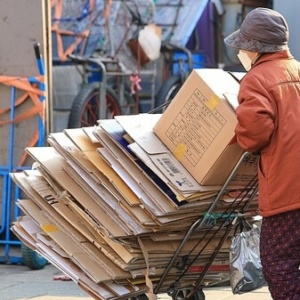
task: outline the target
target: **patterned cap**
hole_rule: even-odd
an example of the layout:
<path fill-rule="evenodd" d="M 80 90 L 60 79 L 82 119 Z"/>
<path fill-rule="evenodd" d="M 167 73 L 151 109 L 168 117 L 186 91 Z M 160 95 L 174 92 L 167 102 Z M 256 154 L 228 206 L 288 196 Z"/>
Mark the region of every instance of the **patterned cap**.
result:
<path fill-rule="evenodd" d="M 224 39 L 225 43 L 233 48 L 246 50 L 259 53 L 267 53 L 276 52 L 289 49 L 287 44 L 289 37 L 289 31 L 287 23 L 284 17 L 276 11 L 266 8 L 256 8 L 247 14 L 240 27 L 240 29 L 234 32 Z"/>

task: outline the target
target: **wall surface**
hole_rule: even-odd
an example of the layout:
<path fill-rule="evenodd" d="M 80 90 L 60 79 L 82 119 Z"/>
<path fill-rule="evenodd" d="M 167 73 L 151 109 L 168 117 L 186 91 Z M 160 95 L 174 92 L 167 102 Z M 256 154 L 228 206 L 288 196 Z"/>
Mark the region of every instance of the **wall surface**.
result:
<path fill-rule="evenodd" d="M 24 0 L 0 0 L 0 17 L 1 19 L 0 34 L 2 41 L 0 44 L 0 73 L 5 75 L 32 76 L 38 74 L 38 71 L 33 48 L 34 42 L 39 42 L 43 48 L 43 45 L 45 33 L 43 30 L 43 13 L 44 9 L 41 0 L 32 0 L 28 1 Z"/>
<path fill-rule="evenodd" d="M 274 9 L 280 12 L 286 19 L 288 23 L 290 32 L 290 37 L 289 46 L 292 53 L 299 61 L 300 59 L 300 39 L 299 35 L 300 21 L 300 1 L 290 0 L 284 0 L 286 1 L 278 0 L 274 0 L 273 5 Z"/>
<path fill-rule="evenodd" d="M 222 22 L 220 25 L 223 30 L 220 34 L 220 47 L 219 49 L 220 53 L 219 57 L 220 61 L 219 60 L 220 67 L 229 66 L 233 66 L 239 64 L 239 62 L 236 55 L 237 51 L 226 45 L 223 40 L 227 36 L 239 28 L 242 21 L 242 17 L 241 13 L 242 9 L 241 4 L 236 0 L 232 1 L 223 1 L 223 9 Z"/>

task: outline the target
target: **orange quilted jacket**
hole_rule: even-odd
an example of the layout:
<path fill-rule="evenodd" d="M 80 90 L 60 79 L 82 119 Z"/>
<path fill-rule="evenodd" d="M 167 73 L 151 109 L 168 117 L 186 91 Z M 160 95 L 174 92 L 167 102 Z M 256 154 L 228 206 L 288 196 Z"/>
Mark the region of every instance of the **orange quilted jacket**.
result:
<path fill-rule="evenodd" d="M 289 51 L 284 51 L 263 55 L 243 78 L 240 85 L 239 100 L 240 105 L 237 109 L 238 124 L 235 131 L 239 145 L 246 151 L 261 153 L 258 173 L 259 179 L 259 208 L 262 216 L 269 216 L 300 208 L 300 63 L 293 58 Z"/>

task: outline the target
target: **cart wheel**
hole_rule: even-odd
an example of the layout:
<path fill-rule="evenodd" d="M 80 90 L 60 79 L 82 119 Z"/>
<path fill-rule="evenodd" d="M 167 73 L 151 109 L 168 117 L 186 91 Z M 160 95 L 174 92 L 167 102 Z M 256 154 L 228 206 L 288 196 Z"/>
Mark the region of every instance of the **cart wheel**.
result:
<path fill-rule="evenodd" d="M 99 87 L 99 83 L 92 83 L 83 86 L 73 102 L 72 107 L 70 113 L 68 124 L 68 128 L 78 128 L 83 127 L 94 126 L 99 118 L 99 112 L 100 100 L 99 96 L 100 92 Z M 113 118 L 115 116 L 120 114 L 120 109 L 118 104 L 116 95 L 111 88 L 107 86 L 106 89 L 106 118 L 109 119 Z"/>
<path fill-rule="evenodd" d="M 135 97 L 136 96 L 132 95 L 130 86 L 126 83 L 124 83 L 124 85 L 123 103 L 122 103 L 118 100 L 118 102 L 121 112 L 122 115 L 131 115 L 139 113 L 137 110 Z M 119 94 L 118 78 L 115 75 L 107 80 L 107 85 L 113 90 L 117 97 L 118 99 Z M 137 109 L 140 110 L 140 108 Z"/>
<path fill-rule="evenodd" d="M 158 107 L 162 105 L 167 103 L 172 100 L 180 89 L 183 83 L 180 75 L 176 75 L 170 77 L 163 83 L 158 92 L 156 98 L 155 103 L 155 107 Z M 163 107 L 161 111 L 163 112 L 166 108 L 167 105 Z"/>
<path fill-rule="evenodd" d="M 186 288 L 185 289 L 181 289 L 179 290 L 175 293 L 171 295 L 172 299 L 175 300 L 184 300 L 188 296 L 192 289 Z M 195 294 L 190 298 L 188 299 L 191 300 L 205 300 L 205 295 L 202 289 L 201 290 L 197 290 Z"/>
<path fill-rule="evenodd" d="M 129 298 L 128 300 L 149 300 L 146 294 L 141 294 L 141 295 Z"/>
<path fill-rule="evenodd" d="M 29 268 L 33 270 L 39 270 L 44 268 L 48 263 L 48 261 L 43 257 L 35 251 L 34 251 L 25 245 L 23 243 L 21 246 L 21 250 L 22 256 L 24 260 L 24 264 Z"/>

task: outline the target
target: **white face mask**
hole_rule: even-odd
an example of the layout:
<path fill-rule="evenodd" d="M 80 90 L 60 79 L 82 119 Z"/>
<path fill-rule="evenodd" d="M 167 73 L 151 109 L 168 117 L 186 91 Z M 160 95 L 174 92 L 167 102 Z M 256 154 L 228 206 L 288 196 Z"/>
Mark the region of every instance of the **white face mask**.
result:
<path fill-rule="evenodd" d="M 245 69 L 247 71 L 249 71 L 251 69 L 252 65 L 252 63 L 254 60 L 258 55 L 257 53 L 251 52 L 247 52 L 243 50 L 239 50 L 239 53 L 237 55 L 238 58 Z"/>

